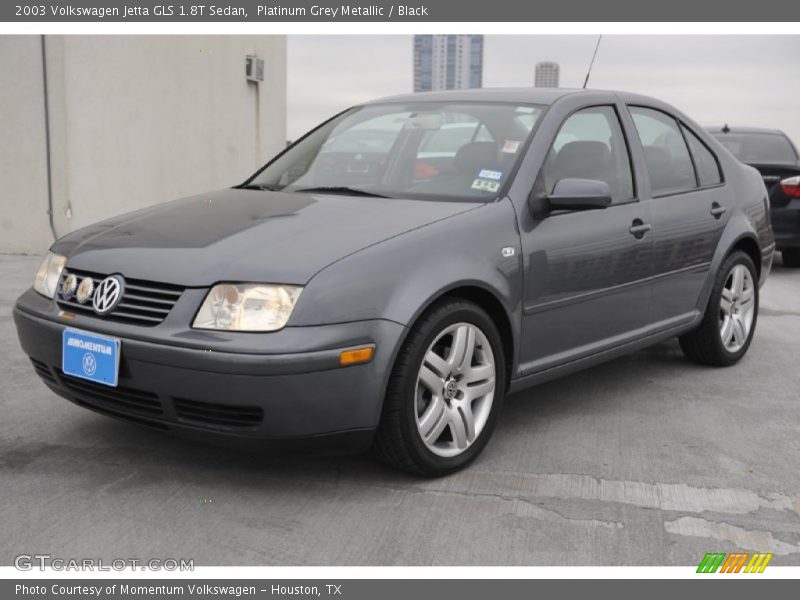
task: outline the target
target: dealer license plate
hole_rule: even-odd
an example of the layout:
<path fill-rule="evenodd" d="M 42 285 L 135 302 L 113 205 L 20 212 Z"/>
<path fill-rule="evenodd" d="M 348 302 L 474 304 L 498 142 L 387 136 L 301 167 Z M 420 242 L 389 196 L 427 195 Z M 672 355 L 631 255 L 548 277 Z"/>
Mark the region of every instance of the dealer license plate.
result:
<path fill-rule="evenodd" d="M 63 331 L 62 340 L 62 371 L 66 375 L 113 387 L 118 386 L 118 379 L 121 341 L 116 338 L 87 332 L 75 329 L 68 328 Z"/>

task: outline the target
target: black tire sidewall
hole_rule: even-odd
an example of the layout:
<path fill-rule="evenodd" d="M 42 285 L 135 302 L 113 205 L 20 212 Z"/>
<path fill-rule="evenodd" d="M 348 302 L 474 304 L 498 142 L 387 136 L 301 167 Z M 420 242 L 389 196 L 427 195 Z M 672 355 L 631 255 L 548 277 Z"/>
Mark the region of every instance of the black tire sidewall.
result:
<path fill-rule="evenodd" d="M 402 391 L 401 424 L 403 438 L 414 460 L 423 472 L 434 474 L 445 474 L 462 468 L 474 460 L 485 446 L 495 426 L 502 404 L 505 390 L 506 376 L 503 347 L 499 332 L 490 317 L 476 305 L 464 301 L 454 310 L 432 312 L 433 320 L 425 323 L 426 329 L 414 345 L 407 350 L 412 354 L 407 373 L 403 373 L 404 382 Z M 416 385 L 418 373 L 427 350 L 439 334 L 447 327 L 458 322 L 465 322 L 476 326 L 485 334 L 491 346 L 495 362 L 495 392 L 489 417 L 483 429 L 474 443 L 460 455 L 453 457 L 442 457 L 433 453 L 425 444 L 419 434 L 416 422 Z"/>

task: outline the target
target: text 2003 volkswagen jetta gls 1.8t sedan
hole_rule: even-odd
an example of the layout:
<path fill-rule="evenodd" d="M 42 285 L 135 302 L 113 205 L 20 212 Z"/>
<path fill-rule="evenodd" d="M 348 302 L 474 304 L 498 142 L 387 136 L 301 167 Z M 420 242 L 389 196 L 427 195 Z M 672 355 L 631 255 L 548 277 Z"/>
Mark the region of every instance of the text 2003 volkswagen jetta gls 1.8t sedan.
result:
<path fill-rule="evenodd" d="M 417 474 L 440 475 L 464 466 L 482 450 L 494 426 L 505 394 L 677 335 L 689 358 L 719 367 L 734 364 L 747 350 L 755 330 L 759 289 L 770 269 L 774 247 L 764 184 L 758 172 L 734 159 L 716 140 L 680 112 L 658 101 L 625 93 L 524 89 L 433 93 L 384 99 L 343 112 L 301 139 L 241 186 L 143 210 L 76 231 L 56 242 L 14 312 L 22 347 L 47 386 L 73 402 L 107 414 L 190 435 L 257 441 L 318 440 L 374 449 L 390 463 Z"/>

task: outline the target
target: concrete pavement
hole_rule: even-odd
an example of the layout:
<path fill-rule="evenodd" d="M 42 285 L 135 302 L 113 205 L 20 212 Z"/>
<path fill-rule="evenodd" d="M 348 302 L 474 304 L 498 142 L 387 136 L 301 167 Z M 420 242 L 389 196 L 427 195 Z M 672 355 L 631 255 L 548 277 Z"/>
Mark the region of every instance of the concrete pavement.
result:
<path fill-rule="evenodd" d="M 439 480 L 418 480 L 395 472 L 366 457 L 276 457 L 246 454 L 189 442 L 97 415 L 55 396 L 37 378 L 18 345 L 11 315 L 12 302 L 31 282 L 39 258 L 0 256 L 0 408 L 0 564 L 9 565 L 17 554 L 47 553 L 64 558 L 194 558 L 196 565 L 464 565 L 695 565 L 708 551 L 759 551 L 776 553 L 772 564 L 800 565 L 800 272 L 776 266 L 763 294 L 757 333 L 748 355 L 733 369 L 704 368 L 685 361 L 673 341 L 508 398 L 500 423 L 484 454 L 467 471 Z"/>

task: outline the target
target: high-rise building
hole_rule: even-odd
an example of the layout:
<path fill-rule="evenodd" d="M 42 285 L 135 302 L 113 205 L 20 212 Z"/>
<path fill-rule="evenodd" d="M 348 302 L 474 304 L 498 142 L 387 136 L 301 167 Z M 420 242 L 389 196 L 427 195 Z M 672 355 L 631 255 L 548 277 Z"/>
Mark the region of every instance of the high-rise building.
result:
<path fill-rule="evenodd" d="M 556 88 L 559 87 L 559 76 L 560 68 L 558 63 L 547 61 L 549 62 L 541 62 L 536 64 L 535 70 L 534 87 Z"/>
<path fill-rule="evenodd" d="M 415 35 L 414 40 L 414 92 L 454 89 L 479 88 L 482 86 L 483 56 L 483 35 Z"/>

